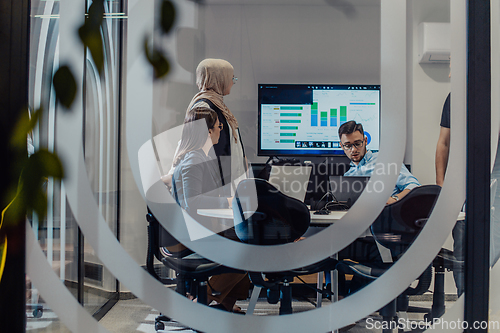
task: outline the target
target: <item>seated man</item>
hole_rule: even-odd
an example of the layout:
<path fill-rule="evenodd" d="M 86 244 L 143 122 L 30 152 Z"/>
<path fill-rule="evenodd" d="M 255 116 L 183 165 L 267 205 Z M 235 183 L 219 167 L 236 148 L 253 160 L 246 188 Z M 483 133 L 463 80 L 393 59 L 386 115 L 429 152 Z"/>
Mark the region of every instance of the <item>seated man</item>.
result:
<path fill-rule="evenodd" d="M 374 153 L 367 149 L 367 138 L 364 134 L 363 126 L 355 121 L 349 121 L 340 126 L 339 131 L 339 137 L 346 156 L 350 159 L 350 168 L 343 176 L 371 176 L 374 170 L 378 153 Z M 369 262 L 376 265 L 378 264 L 382 265 L 383 261 L 376 243 L 373 238 L 365 238 L 356 240 L 339 253 L 339 259 L 350 259 L 359 262 Z M 402 166 L 395 187 L 390 198 L 388 199 L 386 204 L 392 204 L 399 200 L 409 193 L 411 189 L 421 185 L 418 181 L 408 170 L 403 164 Z M 348 288 L 343 276 L 339 276 L 339 286 L 341 295 L 345 295 L 354 292 L 363 286 L 364 282 L 353 279 Z M 330 275 L 326 273 L 326 284 L 330 283 Z"/>
<path fill-rule="evenodd" d="M 339 127 L 339 137 L 346 156 L 351 160 L 350 168 L 343 176 L 371 176 L 375 167 L 378 153 L 374 153 L 367 149 L 367 138 L 364 134 L 363 125 L 350 120 Z M 403 163 L 394 189 L 391 196 L 387 201 L 387 204 L 391 204 L 401 199 L 412 189 L 421 185 L 418 181 L 408 170 Z"/>

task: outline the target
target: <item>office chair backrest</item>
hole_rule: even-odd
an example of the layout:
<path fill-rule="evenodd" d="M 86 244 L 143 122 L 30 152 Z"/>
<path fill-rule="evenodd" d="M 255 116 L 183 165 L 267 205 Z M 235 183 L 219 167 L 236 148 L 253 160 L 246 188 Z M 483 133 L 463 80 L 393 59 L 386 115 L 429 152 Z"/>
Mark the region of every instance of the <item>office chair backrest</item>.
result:
<path fill-rule="evenodd" d="M 371 230 L 378 242 L 387 247 L 393 251 L 393 257 L 397 252 L 401 253 L 413 242 L 425 225 L 433 209 L 439 195 L 441 187 L 436 185 L 423 185 L 412 190 L 404 197 L 399 201 L 391 205 L 386 206 L 382 212 L 372 225 Z"/>
<path fill-rule="evenodd" d="M 292 242 L 302 236 L 308 228 L 310 223 L 310 215 L 309 211 L 304 203 L 298 200 L 285 195 L 277 190 L 276 188 L 266 181 L 261 179 L 245 179 L 238 186 L 232 203 L 236 233 L 240 240 L 246 243 L 258 245 L 271 245 L 282 244 Z"/>
<path fill-rule="evenodd" d="M 166 230 L 163 227 L 152 213 L 148 206 L 148 212 L 146 215 L 146 219 L 149 223 L 148 230 L 148 242 L 149 240 L 148 249 L 158 260 L 162 261 L 162 255 L 160 252 L 161 247 L 167 248 L 172 256 L 181 258 L 194 252 L 190 250 L 183 245 Z"/>

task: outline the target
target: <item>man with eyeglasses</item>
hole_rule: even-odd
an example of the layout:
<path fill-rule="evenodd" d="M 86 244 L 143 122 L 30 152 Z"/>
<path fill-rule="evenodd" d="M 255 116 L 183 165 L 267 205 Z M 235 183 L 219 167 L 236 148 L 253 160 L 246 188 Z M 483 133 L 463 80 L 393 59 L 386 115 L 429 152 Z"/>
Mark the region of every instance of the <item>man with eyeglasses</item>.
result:
<path fill-rule="evenodd" d="M 367 137 L 365 136 L 362 124 L 350 121 L 340 125 L 339 132 L 340 143 L 346 155 L 351 161 L 349 170 L 343 176 L 371 176 L 375 167 L 378 153 L 374 153 L 367 149 Z M 402 165 L 399 176 L 397 180 L 395 188 L 391 196 L 387 201 L 387 204 L 393 204 L 410 192 L 410 190 L 421 185 L 418 181 L 408 170 L 404 165 Z"/>

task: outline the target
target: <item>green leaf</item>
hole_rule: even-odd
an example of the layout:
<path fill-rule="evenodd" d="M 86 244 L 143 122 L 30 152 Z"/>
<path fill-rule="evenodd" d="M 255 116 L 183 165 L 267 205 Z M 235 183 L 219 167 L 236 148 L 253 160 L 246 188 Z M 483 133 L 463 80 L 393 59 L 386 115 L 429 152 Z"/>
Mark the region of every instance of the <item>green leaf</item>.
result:
<path fill-rule="evenodd" d="M 9 219 L 15 221 L 19 217 L 24 215 L 29 210 L 35 210 L 41 219 L 45 216 L 47 209 L 47 202 L 46 183 L 49 177 L 60 179 L 64 177 L 63 166 L 56 154 L 52 153 L 45 149 L 41 149 L 33 154 L 27 161 L 26 165 L 22 172 L 19 188 L 19 192 L 16 198 L 8 209 Z"/>
<path fill-rule="evenodd" d="M 82 42 L 89 50 L 92 56 L 93 61 L 97 68 L 99 73 L 101 74 L 104 66 L 104 57 L 103 42 L 101 32 L 101 26 L 103 21 L 104 9 L 103 0 L 94 0 L 88 11 L 88 16 L 83 25 L 77 31 Z"/>
<path fill-rule="evenodd" d="M 144 49 L 147 59 L 154 69 L 154 76 L 156 80 L 167 75 L 170 69 L 170 65 L 168 61 L 161 51 L 154 47 L 152 51 L 149 50 L 148 43 L 148 38 L 146 38 L 144 44 Z"/>
<path fill-rule="evenodd" d="M 103 21 L 104 11 L 104 4 L 103 0 L 94 0 L 89 8 L 88 13 L 88 18 L 86 23 L 85 24 L 91 27 L 95 27 L 99 28 L 101 25 Z"/>
<path fill-rule="evenodd" d="M 77 84 L 71 71 L 68 66 L 61 66 L 54 75 L 53 80 L 53 84 L 56 96 L 59 101 L 66 109 L 70 109 L 73 102 L 76 96 L 77 90 Z"/>
<path fill-rule="evenodd" d="M 6 208 L 2 212 L 2 224 L 0 227 L 4 225 L 14 225 L 20 221 L 23 220 L 26 215 L 26 206 L 24 201 L 18 188 L 15 190 L 11 189 L 7 198 L 13 198 Z"/>
<path fill-rule="evenodd" d="M 35 127 L 41 118 L 41 117 L 43 113 L 43 107 L 41 107 L 31 114 L 30 122 L 28 130 L 28 134 L 29 133 L 34 130 Z"/>
<path fill-rule="evenodd" d="M 0 241 L 0 281 L 1 281 L 3 274 L 6 261 L 7 247 L 7 236 L 5 235 Z"/>
<path fill-rule="evenodd" d="M 58 179 L 63 178 L 64 174 L 62 164 L 56 154 L 43 149 L 36 152 L 28 159 L 25 167 L 23 170 L 21 177 L 22 198 L 25 199 L 29 202 L 33 199 L 32 195 L 36 194 L 39 189 L 42 188 L 48 177 L 53 177 Z"/>
<path fill-rule="evenodd" d="M 102 36 L 99 27 L 92 27 L 84 25 L 78 31 L 80 38 L 85 46 L 89 49 L 90 53 L 100 75 L 101 74 L 104 66 L 104 54 Z"/>
<path fill-rule="evenodd" d="M 175 20 L 176 12 L 175 7 L 172 2 L 168 0 L 164 0 L 162 3 L 161 8 L 161 24 L 162 30 L 164 33 L 168 33 L 171 29 L 173 25 Z"/>
<path fill-rule="evenodd" d="M 41 149 L 34 153 L 28 160 L 26 168 L 24 172 L 29 172 L 36 169 L 39 174 L 43 177 L 50 177 L 59 178 L 59 179 L 64 177 L 64 173 L 63 166 L 59 158 L 56 154 L 49 151 L 45 149 Z"/>
<path fill-rule="evenodd" d="M 32 193 L 28 193 L 26 197 L 27 201 L 26 202 L 26 210 L 28 211 L 32 210 L 36 212 L 40 220 L 42 220 L 46 217 L 48 201 L 46 192 L 44 188 L 39 188 L 36 192 Z"/>
<path fill-rule="evenodd" d="M 29 110 L 22 112 L 20 117 L 15 126 L 11 140 L 11 145 L 14 147 L 25 150 L 27 146 L 27 137 L 33 130 L 38 122 L 39 118 L 43 111 L 41 107 L 32 114 L 30 120 L 29 114 Z"/>

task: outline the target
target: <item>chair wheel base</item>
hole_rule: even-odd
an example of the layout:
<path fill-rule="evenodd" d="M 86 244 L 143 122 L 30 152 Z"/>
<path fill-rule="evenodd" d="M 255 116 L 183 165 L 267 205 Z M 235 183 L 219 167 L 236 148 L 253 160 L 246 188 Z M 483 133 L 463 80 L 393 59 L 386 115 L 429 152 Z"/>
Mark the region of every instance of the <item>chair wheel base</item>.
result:
<path fill-rule="evenodd" d="M 172 320 L 168 317 L 164 315 L 160 315 L 156 317 L 155 320 L 156 321 L 164 321 L 164 322 L 166 321 L 167 322 Z"/>
<path fill-rule="evenodd" d="M 164 315 L 161 314 L 155 318 L 155 331 L 163 330 L 165 329 L 165 325 L 164 322 L 168 322 L 172 320 L 168 317 Z"/>
<path fill-rule="evenodd" d="M 155 331 L 164 330 L 165 328 L 165 326 L 163 322 L 159 321 L 155 321 Z"/>
<path fill-rule="evenodd" d="M 281 295 L 280 290 L 277 288 L 268 289 L 267 298 L 269 304 L 276 304 L 280 301 Z"/>
<path fill-rule="evenodd" d="M 41 318 L 43 315 L 43 309 L 35 309 L 34 308 L 33 313 L 34 318 Z"/>

